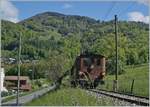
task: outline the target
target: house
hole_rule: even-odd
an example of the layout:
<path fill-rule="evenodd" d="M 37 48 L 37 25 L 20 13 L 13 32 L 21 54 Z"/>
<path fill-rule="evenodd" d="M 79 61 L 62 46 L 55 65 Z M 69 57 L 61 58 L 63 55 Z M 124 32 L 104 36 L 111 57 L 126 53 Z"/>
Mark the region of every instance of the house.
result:
<path fill-rule="evenodd" d="M 6 91 L 7 93 L 7 90 L 4 86 L 4 79 L 5 77 L 4 68 L 1 68 L 0 73 L 0 91 Z"/>
<path fill-rule="evenodd" d="M 14 58 L 11 58 L 1 57 L 1 62 L 5 64 L 16 64 L 17 62 L 18 61 Z"/>
<path fill-rule="evenodd" d="M 17 90 L 18 76 L 5 76 L 5 84 L 7 88 L 8 89 L 12 89 Z M 29 77 L 27 76 L 21 76 L 19 77 L 20 83 L 20 90 L 25 91 L 30 91 L 31 89 L 31 84 L 29 82 Z"/>

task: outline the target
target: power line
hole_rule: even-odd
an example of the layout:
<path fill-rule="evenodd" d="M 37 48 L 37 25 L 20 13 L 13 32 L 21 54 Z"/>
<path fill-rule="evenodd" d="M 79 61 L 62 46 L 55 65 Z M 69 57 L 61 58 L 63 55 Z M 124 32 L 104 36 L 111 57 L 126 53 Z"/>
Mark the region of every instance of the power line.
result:
<path fill-rule="evenodd" d="M 120 19 L 124 14 L 124 13 L 130 9 L 131 7 L 135 6 L 135 2 L 133 2 L 129 4 L 127 8 L 123 8 L 125 9 L 121 12 L 120 10 L 120 14 L 119 12 L 118 16 Z M 121 27 L 119 23 L 118 24 L 118 32 L 121 32 Z"/>
<path fill-rule="evenodd" d="M 116 4 L 116 2 L 112 2 L 112 4 L 110 8 L 107 12 L 104 18 L 103 17 L 104 21 L 108 16 L 109 14 L 113 9 Z"/>
<path fill-rule="evenodd" d="M 120 17 L 123 15 L 124 15 L 125 12 L 129 10 L 129 9 L 135 5 L 135 2 L 132 2 L 130 5 L 121 12 L 119 12 L 121 13 L 117 15 Z"/>
<path fill-rule="evenodd" d="M 120 10 L 120 14 L 119 12 L 118 16 L 120 19 L 124 14 L 124 13 L 130 9 L 131 7 L 135 6 L 135 2 L 133 2 L 129 4 L 127 8 L 126 8 L 121 12 Z M 118 32 L 121 32 L 121 27 L 119 23 L 118 24 Z"/>

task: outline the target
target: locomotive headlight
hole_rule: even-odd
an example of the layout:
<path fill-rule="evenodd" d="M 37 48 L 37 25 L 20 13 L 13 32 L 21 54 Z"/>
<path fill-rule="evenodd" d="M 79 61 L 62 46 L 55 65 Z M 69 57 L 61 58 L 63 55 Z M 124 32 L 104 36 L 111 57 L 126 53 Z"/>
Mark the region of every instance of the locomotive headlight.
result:
<path fill-rule="evenodd" d="M 103 72 L 102 74 L 104 77 L 105 73 L 105 72 Z"/>
<path fill-rule="evenodd" d="M 94 65 L 90 65 L 92 66 L 89 68 L 93 69 L 94 67 Z"/>
<path fill-rule="evenodd" d="M 79 72 L 79 75 L 83 75 L 83 72 Z"/>

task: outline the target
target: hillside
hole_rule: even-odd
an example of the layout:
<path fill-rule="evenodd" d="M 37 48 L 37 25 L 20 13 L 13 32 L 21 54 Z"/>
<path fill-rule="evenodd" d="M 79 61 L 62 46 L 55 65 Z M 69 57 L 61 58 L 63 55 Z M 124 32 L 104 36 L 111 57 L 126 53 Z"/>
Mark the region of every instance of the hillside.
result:
<path fill-rule="evenodd" d="M 149 95 L 149 68 L 148 64 L 142 64 L 144 65 L 132 66 L 127 66 L 126 69 L 127 72 L 124 74 L 118 76 L 118 87 L 119 87 L 118 91 L 127 93 L 131 93 L 131 86 L 134 79 L 133 92 L 132 94 L 143 96 L 144 96 L 148 97 Z M 115 76 L 113 75 L 107 75 L 105 79 L 104 78 L 105 84 L 106 85 L 100 85 L 99 88 L 102 88 L 106 90 L 111 90 L 112 92 L 113 88 L 113 83 L 112 85 L 114 78 L 115 80 Z"/>
<path fill-rule="evenodd" d="M 50 31 L 56 31 L 64 36 L 68 34 L 69 33 L 76 33 L 80 31 L 80 30 L 82 31 L 86 30 L 89 24 L 93 24 L 97 22 L 96 20 L 86 17 L 81 16 L 77 16 L 73 15 L 75 16 L 66 15 L 58 13 L 50 12 L 44 12 L 46 13 L 37 14 L 37 15 L 20 22 L 19 24 L 21 24 L 27 28 L 41 33 L 45 33 L 50 34 L 49 30 Z"/>
<path fill-rule="evenodd" d="M 22 53 L 21 60 L 37 60 L 48 61 L 52 66 L 57 67 L 53 65 L 57 65 L 61 68 L 57 71 L 63 71 L 67 69 L 71 68 L 72 65 L 76 56 L 82 52 L 87 51 L 105 55 L 108 59 L 107 68 L 109 73 L 114 73 L 114 65 L 113 67 L 115 55 L 114 28 L 114 22 L 113 20 L 106 22 L 101 21 L 90 18 L 89 17 L 73 15 L 66 15 L 58 13 L 50 12 L 44 12 L 46 13 L 41 13 L 20 22 L 15 24 L 7 21 L 2 21 L 2 57 L 10 58 L 9 57 L 17 58 L 18 48 L 18 38 L 21 33 L 22 40 Z M 119 48 L 119 63 L 120 63 L 119 67 L 121 68 L 120 73 L 124 71 L 124 65 L 134 65 L 148 62 L 148 36 L 149 30 L 148 25 L 140 22 L 119 21 L 118 24 Z M 48 67 L 43 67 L 40 69 L 45 69 Z M 61 65 L 64 65 L 64 68 L 60 67 Z M 55 59 L 55 62 L 50 61 Z M 28 71 L 26 68 L 26 72 Z"/>

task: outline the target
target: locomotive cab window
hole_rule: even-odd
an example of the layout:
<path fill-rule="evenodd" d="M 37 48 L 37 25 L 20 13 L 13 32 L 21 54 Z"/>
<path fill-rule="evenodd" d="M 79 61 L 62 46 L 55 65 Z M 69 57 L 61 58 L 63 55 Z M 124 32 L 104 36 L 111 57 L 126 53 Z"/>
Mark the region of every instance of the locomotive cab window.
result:
<path fill-rule="evenodd" d="M 83 62 L 84 66 L 90 67 L 88 66 L 92 65 L 92 60 L 89 58 L 84 58 Z"/>

